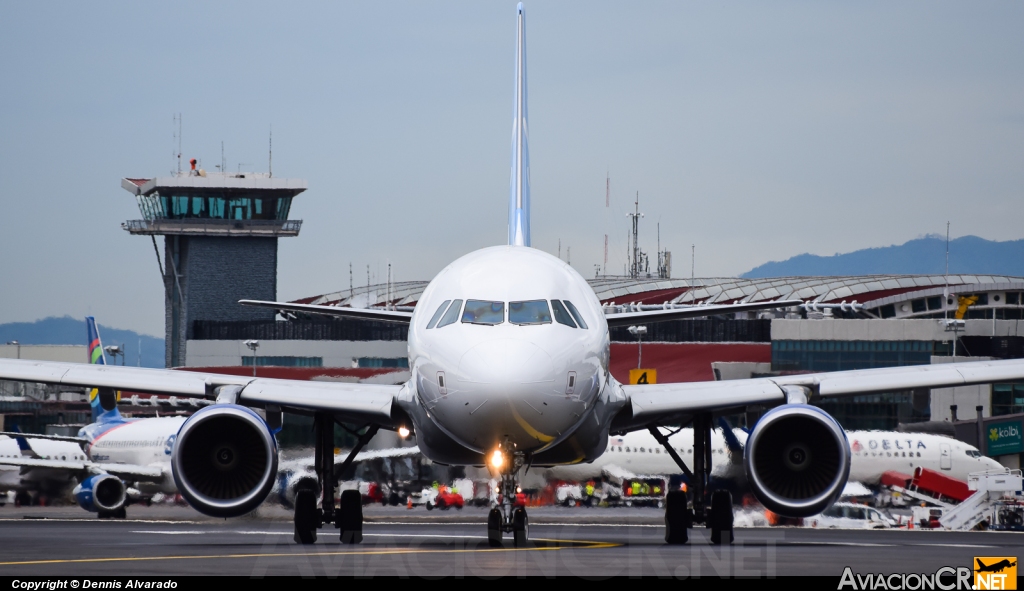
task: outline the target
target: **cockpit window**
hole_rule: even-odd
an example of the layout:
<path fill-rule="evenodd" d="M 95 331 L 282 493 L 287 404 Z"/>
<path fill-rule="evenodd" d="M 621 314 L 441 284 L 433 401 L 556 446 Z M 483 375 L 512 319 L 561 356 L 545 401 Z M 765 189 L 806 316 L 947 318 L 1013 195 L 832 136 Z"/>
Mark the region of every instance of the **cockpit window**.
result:
<path fill-rule="evenodd" d="M 451 300 L 445 300 L 439 307 L 430 320 L 426 328 L 429 329 L 433 328 L 447 308 Z"/>
<path fill-rule="evenodd" d="M 588 327 L 581 315 L 575 306 L 568 300 L 563 300 L 564 303 L 580 328 L 584 329 L 588 329 Z"/>
<path fill-rule="evenodd" d="M 514 324 L 522 325 L 529 324 L 546 324 L 551 323 L 551 317 L 546 300 L 533 300 L 529 301 L 510 302 L 509 307 L 509 321 Z"/>
<path fill-rule="evenodd" d="M 558 300 L 552 300 L 551 302 L 555 320 L 559 323 L 573 328 L 577 328 L 576 324 L 563 304 Z"/>
<path fill-rule="evenodd" d="M 499 302 L 475 300 L 467 300 L 465 308 L 462 317 L 462 323 L 492 325 L 504 323 L 504 302 Z"/>
<path fill-rule="evenodd" d="M 458 318 L 462 305 L 462 300 L 457 299 L 452 302 L 451 306 L 437 325 L 437 329 L 454 323 Z"/>

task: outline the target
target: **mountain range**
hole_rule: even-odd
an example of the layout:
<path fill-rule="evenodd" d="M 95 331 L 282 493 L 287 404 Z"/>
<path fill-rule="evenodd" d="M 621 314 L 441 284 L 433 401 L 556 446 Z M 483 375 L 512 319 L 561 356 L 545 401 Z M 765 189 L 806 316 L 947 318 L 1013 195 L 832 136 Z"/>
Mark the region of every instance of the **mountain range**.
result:
<path fill-rule="evenodd" d="M 24 345 L 87 345 L 87 330 L 85 320 L 65 316 L 63 317 L 50 317 L 32 322 L 20 322 L 0 324 L 0 343 L 16 341 Z M 100 336 L 104 346 L 116 345 L 125 347 L 124 365 L 140 365 L 144 367 L 164 368 L 165 343 L 163 338 L 138 333 L 132 330 L 116 329 L 103 326 L 98 320 Z M 108 356 L 107 362 L 112 364 L 115 360 Z"/>
<path fill-rule="evenodd" d="M 801 254 L 782 261 L 765 263 L 741 275 L 742 278 L 759 278 L 797 276 L 831 276 L 889 274 L 944 274 L 946 243 L 943 236 L 930 235 L 909 241 L 904 244 L 858 250 L 853 252 L 828 256 Z M 974 236 L 965 236 L 949 241 L 949 274 L 963 274 L 1006 275 L 1024 277 L 1024 240 L 997 242 Z"/>

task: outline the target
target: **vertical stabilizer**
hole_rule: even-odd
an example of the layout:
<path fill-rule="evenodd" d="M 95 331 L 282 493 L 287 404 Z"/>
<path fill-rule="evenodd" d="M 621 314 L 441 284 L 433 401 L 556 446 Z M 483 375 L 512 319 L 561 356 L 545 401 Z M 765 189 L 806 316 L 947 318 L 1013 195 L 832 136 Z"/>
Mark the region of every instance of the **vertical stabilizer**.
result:
<path fill-rule="evenodd" d="M 517 33 L 516 44 L 514 94 L 514 111 L 511 148 L 511 172 L 509 206 L 509 245 L 530 246 L 530 194 L 529 171 L 527 105 L 526 49 L 525 38 L 525 17 L 522 2 L 517 6 Z"/>
<path fill-rule="evenodd" d="M 96 423 L 122 421 L 122 419 L 116 405 L 121 393 L 108 388 L 94 388 L 89 391 L 89 398 L 92 414 L 92 422 Z M 87 329 L 89 364 L 107 365 L 102 344 L 94 317 L 86 317 Z"/>

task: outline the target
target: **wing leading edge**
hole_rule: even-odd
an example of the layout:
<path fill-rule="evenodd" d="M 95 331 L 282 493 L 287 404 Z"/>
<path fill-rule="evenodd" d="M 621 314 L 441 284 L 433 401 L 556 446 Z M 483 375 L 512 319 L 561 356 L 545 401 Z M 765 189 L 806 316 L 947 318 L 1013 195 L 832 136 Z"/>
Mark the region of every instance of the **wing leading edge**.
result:
<path fill-rule="evenodd" d="M 275 405 L 300 411 L 326 411 L 356 422 L 368 421 L 390 426 L 392 422 L 392 402 L 402 389 L 402 385 L 388 385 L 257 378 L 198 372 L 103 365 L 0 359 L 0 379 L 94 388 L 109 388 L 133 392 L 174 395 L 208 399 L 216 397 L 221 389 L 228 386 L 238 387 L 237 402 L 248 406 L 259 407 Z"/>
<path fill-rule="evenodd" d="M 803 304 L 803 300 L 778 300 L 749 303 L 714 305 L 699 305 L 679 307 L 669 307 L 654 310 L 608 313 L 605 317 L 609 327 L 615 327 L 631 325 L 647 322 L 655 322 L 696 318 L 729 313 L 791 307 Z"/>
<path fill-rule="evenodd" d="M 844 396 L 926 388 L 953 387 L 1024 379 L 1024 359 L 983 361 L 832 372 L 726 381 L 646 385 L 621 385 L 633 414 L 619 419 L 625 428 L 634 429 L 684 416 L 699 411 L 710 411 L 759 404 L 769 404 L 786 402 L 788 388 L 797 387 L 808 393 L 810 398 Z"/>
<path fill-rule="evenodd" d="M 354 308 L 338 306 L 332 306 L 251 300 L 240 300 L 239 304 L 249 306 L 271 308 L 280 312 L 301 313 L 313 314 L 357 319 L 382 321 L 408 324 L 411 320 L 413 313 L 405 311 L 380 309 L 376 308 Z"/>

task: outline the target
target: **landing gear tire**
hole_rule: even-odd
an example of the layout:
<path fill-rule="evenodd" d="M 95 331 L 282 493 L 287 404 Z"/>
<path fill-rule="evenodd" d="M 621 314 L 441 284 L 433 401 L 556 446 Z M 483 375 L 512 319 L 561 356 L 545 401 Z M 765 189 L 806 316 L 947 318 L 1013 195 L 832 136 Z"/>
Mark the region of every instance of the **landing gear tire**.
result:
<path fill-rule="evenodd" d="M 301 544 L 314 544 L 317 539 L 317 529 L 319 518 L 316 506 L 316 493 L 311 490 L 299 490 L 296 495 L 294 506 L 294 542 Z"/>
<path fill-rule="evenodd" d="M 391 492 L 388 498 L 388 505 L 393 506 L 397 506 L 400 500 L 399 496 L 397 492 Z"/>
<path fill-rule="evenodd" d="M 687 500 L 686 493 L 682 491 L 669 491 L 666 498 L 665 519 L 665 543 L 673 545 L 680 545 L 688 542 L 688 530 L 692 525 L 692 517 L 687 506 Z"/>
<path fill-rule="evenodd" d="M 337 515 L 337 524 L 340 530 L 340 538 L 342 543 L 351 544 L 360 544 L 363 538 L 362 531 L 362 506 L 360 493 L 356 490 L 347 490 L 342 492 Z"/>
<path fill-rule="evenodd" d="M 733 529 L 732 498 L 730 491 L 721 490 L 713 492 L 711 500 L 711 509 L 709 519 L 711 526 L 711 540 L 712 544 L 721 545 L 723 542 L 730 545 L 734 542 Z"/>
<path fill-rule="evenodd" d="M 487 534 L 489 546 L 495 548 L 502 547 L 502 514 L 500 510 L 496 508 L 492 508 L 488 514 L 487 529 Z"/>
<path fill-rule="evenodd" d="M 429 511 L 433 510 L 434 506 L 430 501 L 427 501 L 425 504 L 427 510 Z"/>
<path fill-rule="evenodd" d="M 124 506 L 111 513 L 113 518 L 120 519 L 126 519 L 126 510 Z"/>
<path fill-rule="evenodd" d="M 14 503 L 16 507 L 29 506 L 31 505 L 31 497 L 28 493 L 23 491 L 20 491 L 15 494 L 15 503 Z"/>
<path fill-rule="evenodd" d="M 529 526 L 528 517 L 525 509 L 521 507 L 514 509 L 512 520 L 514 545 L 518 548 L 526 548 L 529 538 Z"/>

